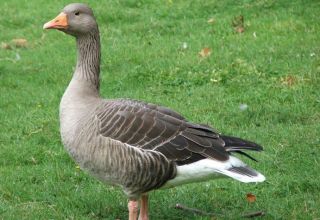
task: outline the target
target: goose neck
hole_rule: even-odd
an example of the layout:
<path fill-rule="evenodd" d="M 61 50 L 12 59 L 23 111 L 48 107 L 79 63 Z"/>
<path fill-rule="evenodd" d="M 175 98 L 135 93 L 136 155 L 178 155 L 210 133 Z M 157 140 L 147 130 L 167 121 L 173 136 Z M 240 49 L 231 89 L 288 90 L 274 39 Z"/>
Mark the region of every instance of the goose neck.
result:
<path fill-rule="evenodd" d="M 88 82 L 90 84 L 99 92 L 99 88 L 100 80 L 99 76 L 100 70 L 100 55 L 101 57 L 100 48 L 100 42 L 99 31 L 97 30 L 89 34 L 80 36 L 76 38 L 77 44 L 77 51 L 78 49 L 77 58 L 77 63 L 75 72 L 74 77 L 79 80 Z"/>

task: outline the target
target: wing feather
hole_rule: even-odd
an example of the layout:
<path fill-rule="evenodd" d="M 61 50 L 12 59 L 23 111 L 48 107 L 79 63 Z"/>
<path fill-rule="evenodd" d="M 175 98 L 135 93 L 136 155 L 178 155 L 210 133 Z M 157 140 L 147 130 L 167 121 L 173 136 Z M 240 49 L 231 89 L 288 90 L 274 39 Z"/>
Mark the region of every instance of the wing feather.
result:
<path fill-rule="evenodd" d="M 224 147 L 225 143 L 214 129 L 206 125 L 196 124 L 186 121 L 184 117 L 173 111 L 167 108 L 132 100 L 109 100 L 101 106 L 97 115 L 100 122 L 100 133 L 102 136 L 109 137 L 127 144 L 145 149 L 158 151 L 165 155 L 168 159 L 176 161 L 179 164 L 185 164 L 209 157 L 219 160 L 224 161 L 229 158 L 229 154 Z"/>

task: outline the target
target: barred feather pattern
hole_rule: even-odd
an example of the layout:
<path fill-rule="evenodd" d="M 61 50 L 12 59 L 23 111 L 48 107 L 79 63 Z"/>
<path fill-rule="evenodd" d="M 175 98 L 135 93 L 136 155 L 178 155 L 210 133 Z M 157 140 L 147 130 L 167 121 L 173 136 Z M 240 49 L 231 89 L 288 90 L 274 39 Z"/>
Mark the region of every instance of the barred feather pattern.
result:
<path fill-rule="evenodd" d="M 119 100 L 105 100 L 101 107 L 100 113 L 97 116 L 101 123 L 101 128 L 100 132 L 103 136 L 118 140 L 124 143 L 141 148 L 160 152 L 166 156 L 169 160 L 173 160 L 179 165 L 187 164 L 201 159 L 208 158 L 216 159 L 221 161 L 225 161 L 230 157 L 224 146 L 224 142 L 216 131 L 210 127 L 192 123 L 187 121 L 179 114 L 167 108 L 139 101 L 131 100 L 121 99 Z"/>
<path fill-rule="evenodd" d="M 169 180 L 176 176 L 176 164 L 172 161 L 168 160 L 164 155 L 159 152 L 142 149 L 126 144 L 108 137 L 101 136 L 100 131 L 100 123 L 96 117 L 83 121 L 79 122 L 75 134 L 76 134 L 71 142 L 63 142 L 72 158 L 80 165 L 80 167 L 105 183 L 121 186 L 130 199 L 138 199 L 140 195 L 151 190 L 159 188 L 165 184 Z"/>
<path fill-rule="evenodd" d="M 100 46 L 100 39 L 99 30 L 97 26 L 96 29 L 94 29 L 89 33 L 85 35 L 81 35 L 77 37 L 77 47 L 78 51 L 77 53 L 78 58 L 74 77 L 78 78 L 78 79 L 87 81 L 92 83 L 92 84 L 99 92 L 100 82 L 100 61 L 101 57 Z"/>

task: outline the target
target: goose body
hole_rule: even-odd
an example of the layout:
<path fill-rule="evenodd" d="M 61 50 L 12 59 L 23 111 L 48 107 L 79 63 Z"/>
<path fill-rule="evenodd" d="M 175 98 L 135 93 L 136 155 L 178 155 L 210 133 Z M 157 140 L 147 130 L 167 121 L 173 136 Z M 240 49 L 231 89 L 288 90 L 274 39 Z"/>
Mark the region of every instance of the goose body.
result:
<path fill-rule="evenodd" d="M 60 127 L 62 142 L 71 156 L 81 167 L 104 183 L 121 186 L 129 199 L 129 219 L 137 219 L 138 199 L 142 198 L 140 213 L 140 219 L 148 219 L 147 208 L 147 193 L 152 190 L 177 186 L 183 184 L 227 176 L 243 182 L 261 182 L 265 180 L 264 176 L 251 168 L 231 154 L 240 153 L 252 158 L 241 150 L 248 150 L 261 151 L 262 147 L 255 143 L 238 138 L 221 135 L 215 130 L 209 126 L 190 122 L 178 113 L 168 108 L 140 101 L 125 99 L 110 100 L 101 98 L 99 93 L 100 55 L 100 41 L 98 27 L 91 9 L 83 4 L 75 3 L 66 6 L 58 16 L 44 25 L 44 29 L 57 29 L 75 37 L 77 42 L 78 56 L 76 68 L 72 78 L 61 100 L 60 107 Z"/>

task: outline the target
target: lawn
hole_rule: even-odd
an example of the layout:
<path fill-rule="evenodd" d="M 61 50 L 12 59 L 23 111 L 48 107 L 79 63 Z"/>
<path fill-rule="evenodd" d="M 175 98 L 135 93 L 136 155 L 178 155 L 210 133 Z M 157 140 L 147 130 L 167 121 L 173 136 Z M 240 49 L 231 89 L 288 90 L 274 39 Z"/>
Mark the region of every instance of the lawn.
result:
<path fill-rule="evenodd" d="M 151 219 L 207 219 L 211 218 L 175 209 L 176 203 L 219 214 L 216 219 L 236 219 L 247 213 L 264 210 L 266 219 L 320 219 L 320 184 L 319 179 L 320 159 L 320 2 L 316 0 L 296 0 L 194 1 L 176 0 L 140 1 L 128 0 L 110 1 L 87 1 L 94 11 L 99 24 L 102 37 L 102 76 L 101 91 L 104 97 L 113 98 L 124 97 L 138 99 L 167 106 L 180 112 L 192 121 L 209 124 L 226 134 L 238 136 L 255 141 L 264 146 L 265 152 L 252 154 L 258 159 L 258 163 L 242 158 L 266 176 L 267 181 L 260 184 L 244 184 L 228 179 L 224 179 L 183 186 L 167 190 L 160 190 L 150 193 Z M 9 0 L 0 2 L 0 40 L 1 44 L 0 53 L 0 219 L 127 219 L 127 199 L 120 189 L 104 185 L 80 170 L 67 154 L 60 141 L 58 111 L 60 99 L 70 79 L 74 68 L 76 56 L 74 39 L 58 31 L 45 31 L 41 29 L 45 22 L 55 17 L 68 1 L 18 0 Z M 255 194 L 256 202 L 249 202 L 245 196 L 249 193 Z M 28 41 L 14 43 L 11 39 L 24 39 Z"/>

